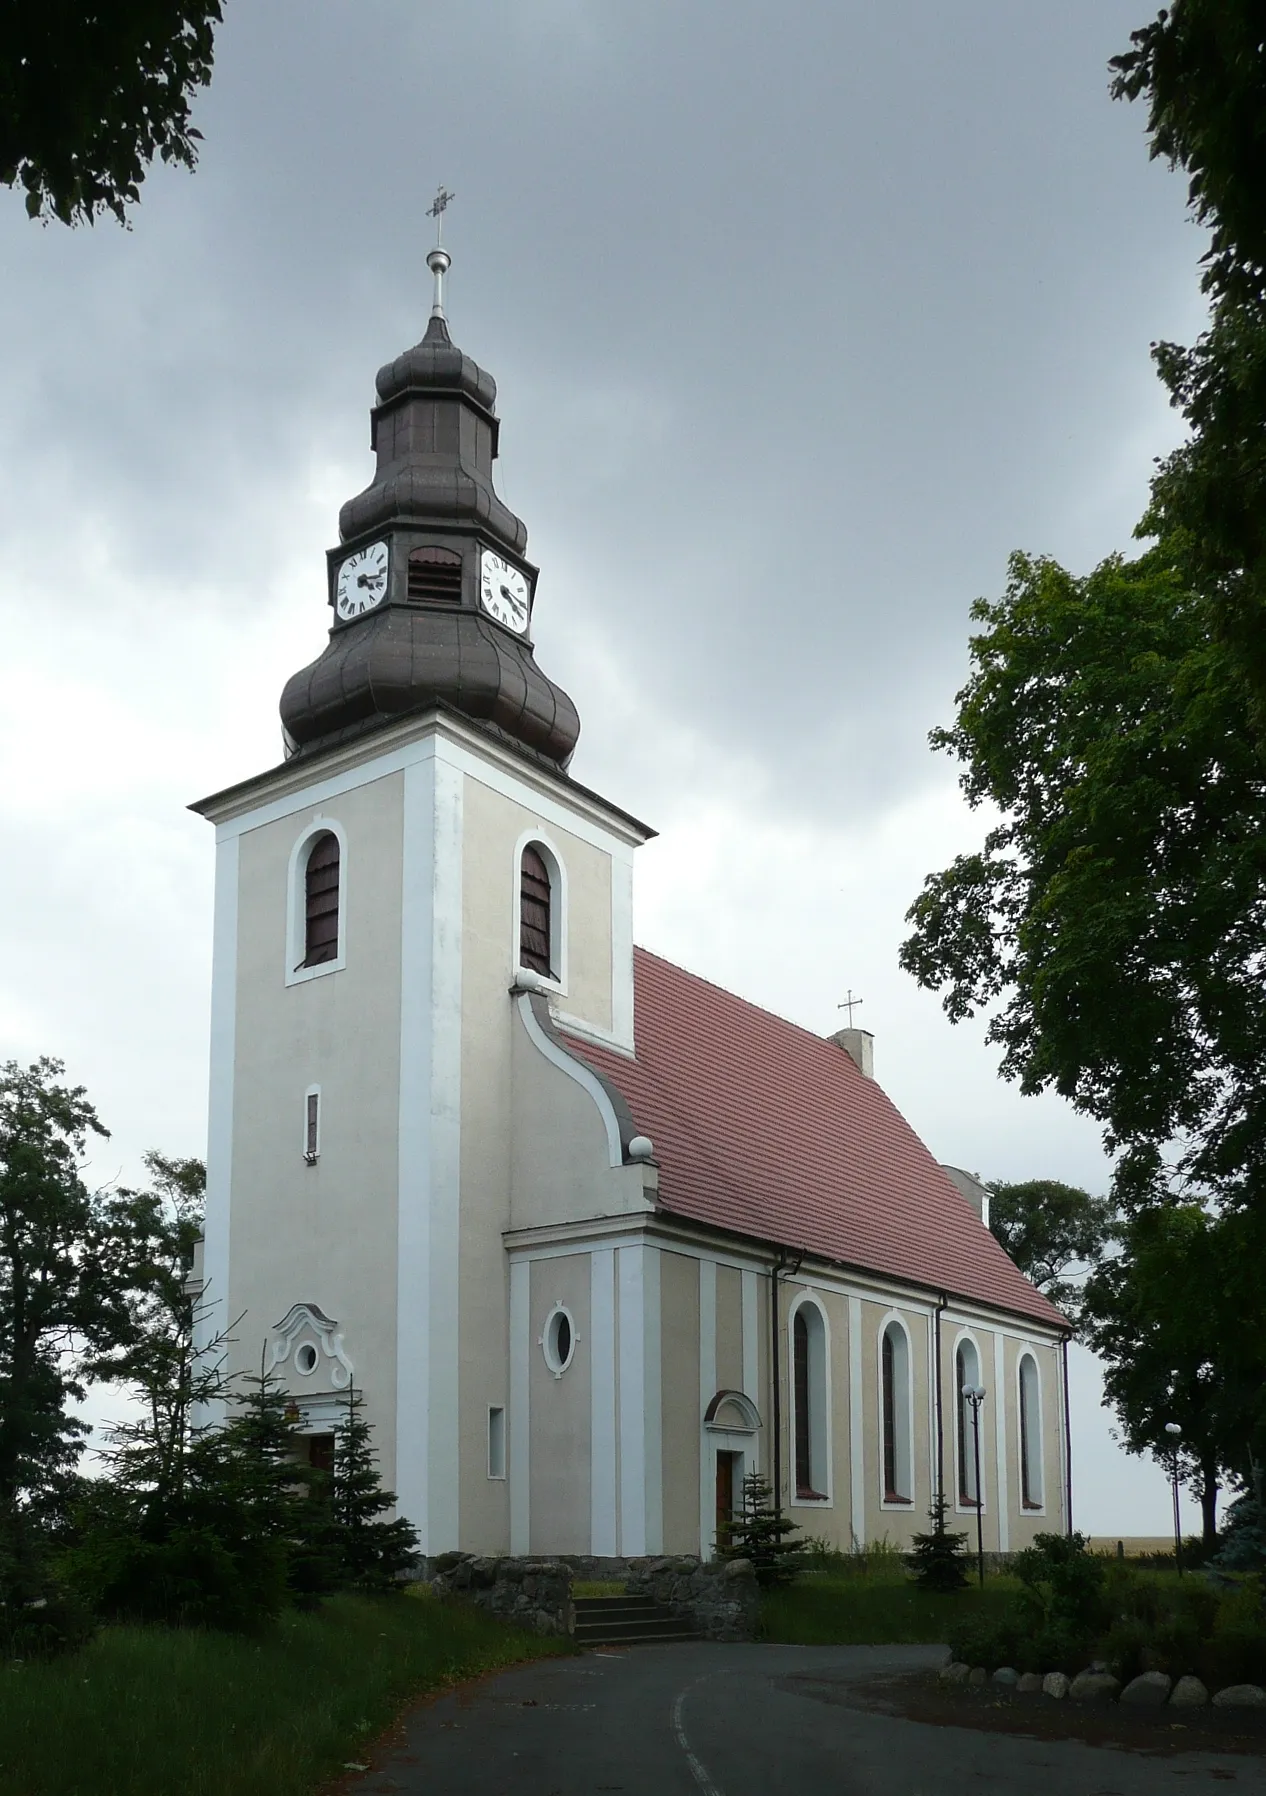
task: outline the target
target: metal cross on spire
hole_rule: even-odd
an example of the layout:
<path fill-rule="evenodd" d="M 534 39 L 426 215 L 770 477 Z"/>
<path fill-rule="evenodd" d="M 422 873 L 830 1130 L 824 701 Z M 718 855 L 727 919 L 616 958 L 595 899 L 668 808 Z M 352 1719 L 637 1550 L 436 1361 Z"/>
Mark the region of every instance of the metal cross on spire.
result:
<path fill-rule="evenodd" d="M 456 196 L 441 184 L 432 205 L 426 214 L 436 220 L 436 244 L 427 256 L 427 264 L 434 277 L 434 299 L 430 315 L 443 321 L 446 317 L 443 305 L 443 279 L 451 264 L 451 258 L 442 245 L 442 218 L 447 207 Z"/>
<path fill-rule="evenodd" d="M 853 995 L 850 986 L 845 1000 L 836 1006 L 840 1009 L 848 1009 L 848 1027 L 852 1028 L 854 1024 L 853 1012 L 855 1007 L 859 1006 L 865 1001 L 861 998 Z"/>

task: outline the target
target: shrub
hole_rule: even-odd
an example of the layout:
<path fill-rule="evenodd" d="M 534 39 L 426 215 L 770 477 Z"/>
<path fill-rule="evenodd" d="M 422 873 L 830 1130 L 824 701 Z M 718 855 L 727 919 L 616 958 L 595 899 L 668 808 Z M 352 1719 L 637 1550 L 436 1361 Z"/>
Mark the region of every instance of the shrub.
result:
<path fill-rule="evenodd" d="M 1091 1640 L 1108 1622 L 1108 1609 L 1105 1590 L 1106 1560 L 1089 1552 L 1086 1537 L 1078 1533 L 1067 1536 L 1046 1533 L 1037 1535 L 1032 1546 L 1018 1554 L 1011 1568 L 1024 1587 L 1019 1603 L 1035 1632 L 1050 1632 L 1062 1638 Z"/>
<path fill-rule="evenodd" d="M 1249 1572 L 1266 1570 L 1266 1505 L 1255 1495 L 1244 1495 L 1228 1508 L 1218 1553 L 1211 1563 L 1219 1570 Z"/>
<path fill-rule="evenodd" d="M 913 1535 L 913 1551 L 903 1559 L 906 1566 L 913 1574 L 916 1584 L 923 1589 L 941 1592 L 961 1590 L 967 1584 L 966 1549 L 967 1534 L 948 1532 L 946 1525 L 947 1500 L 943 1494 L 935 1497 L 928 1516 L 932 1524 L 930 1532 Z"/>
<path fill-rule="evenodd" d="M 805 1542 L 794 1537 L 800 1530 L 775 1509 L 771 1485 L 759 1473 L 752 1473 L 744 1477 L 742 1511 L 732 1524 L 728 1542 L 719 1555 L 726 1559 L 749 1559 L 761 1586 L 770 1587 L 790 1583 L 802 1565 Z"/>

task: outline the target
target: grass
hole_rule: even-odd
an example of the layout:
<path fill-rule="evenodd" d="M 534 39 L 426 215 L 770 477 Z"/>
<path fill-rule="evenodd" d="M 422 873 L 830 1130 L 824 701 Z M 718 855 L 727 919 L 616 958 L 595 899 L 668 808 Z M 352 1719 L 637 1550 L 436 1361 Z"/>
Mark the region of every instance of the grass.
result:
<path fill-rule="evenodd" d="M 33 1663 L 0 1668 L 0 1796 L 309 1796 L 318 1783 L 361 1759 L 361 1750 L 415 1696 L 505 1664 L 568 1650 L 563 1643 L 509 1631 L 473 1608 L 442 1605 L 428 1595 L 334 1598 L 314 1614 L 289 1613 L 259 1639 L 142 1627 L 106 1629 L 80 1654 L 47 1664 Z"/>
<path fill-rule="evenodd" d="M 572 1598 L 622 1596 L 626 1594 L 626 1585 L 624 1581 L 612 1580 L 573 1580 L 571 1590 Z"/>
<path fill-rule="evenodd" d="M 945 1595 L 917 1589 L 898 1564 L 865 1567 L 859 1570 L 809 1571 L 790 1587 L 767 1592 L 762 1605 L 762 1637 L 771 1641 L 798 1644 L 853 1644 L 940 1643 L 947 1640 L 950 1627 L 970 1615 L 985 1618 L 1003 1612 L 1019 1586 L 1014 1579 L 1004 1576 L 988 1578 L 983 1590 L 973 1582 L 966 1590 Z"/>

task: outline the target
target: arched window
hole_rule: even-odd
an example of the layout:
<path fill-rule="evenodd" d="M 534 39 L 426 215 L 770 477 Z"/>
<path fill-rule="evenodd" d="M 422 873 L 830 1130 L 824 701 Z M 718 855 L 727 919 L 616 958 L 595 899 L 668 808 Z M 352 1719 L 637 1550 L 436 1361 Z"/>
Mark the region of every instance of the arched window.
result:
<path fill-rule="evenodd" d="M 1037 1365 L 1032 1355 L 1025 1353 L 1019 1362 L 1019 1422 L 1022 1505 L 1025 1510 L 1040 1510 L 1044 1504 L 1043 1489 L 1041 1406 L 1040 1383 Z"/>
<path fill-rule="evenodd" d="M 881 1358 L 884 1502 L 907 1504 L 913 1501 L 910 1402 L 910 1368 L 908 1339 L 904 1328 L 894 1320 L 885 1326 L 881 1340 Z"/>
<path fill-rule="evenodd" d="M 327 830 L 314 839 L 308 852 L 305 869 L 305 926 L 303 967 L 315 966 L 337 958 L 339 937 L 339 896 L 340 852 L 338 838 Z"/>
<path fill-rule="evenodd" d="M 829 1497 L 829 1456 L 825 1326 L 821 1310 L 811 1301 L 798 1305 L 792 1318 L 792 1349 L 795 1493 L 797 1500 L 822 1501 Z"/>
<path fill-rule="evenodd" d="M 980 1383 L 979 1358 L 974 1344 L 967 1338 L 958 1343 L 955 1355 L 955 1383 L 957 1426 L 958 1499 L 961 1506 L 975 1508 L 978 1502 L 975 1462 L 976 1446 L 972 1406 L 963 1395 L 965 1387 L 975 1387 Z"/>
<path fill-rule="evenodd" d="M 555 976 L 552 960 L 553 928 L 553 895 L 549 868 L 539 849 L 529 843 L 522 851 L 520 879 L 520 933 L 519 952 L 520 964 L 550 978 Z"/>

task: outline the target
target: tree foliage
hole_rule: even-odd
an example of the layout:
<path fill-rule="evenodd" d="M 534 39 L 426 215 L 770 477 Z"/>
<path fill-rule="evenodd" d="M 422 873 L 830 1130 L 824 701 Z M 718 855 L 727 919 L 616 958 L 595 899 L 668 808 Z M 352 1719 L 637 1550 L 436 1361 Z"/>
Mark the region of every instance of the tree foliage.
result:
<path fill-rule="evenodd" d="M 912 1553 L 905 1556 L 905 1563 L 920 1588 L 944 1593 L 963 1589 L 968 1581 L 966 1533 L 949 1531 L 946 1520 L 949 1503 L 944 1494 L 936 1494 L 929 1512 L 930 1530 L 912 1535 Z"/>
<path fill-rule="evenodd" d="M 362 1392 L 349 1383 L 344 1412 L 335 1439 L 335 1458 L 330 1493 L 334 1545 L 343 1581 L 364 1588 L 389 1588 L 405 1572 L 418 1548 L 418 1533 L 405 1517 L 384 1520 L 385 1513 L 395 1505 L 396 1494 L 383 1486 L 370 1424 L 364 1416 Z"/>
<path fill-rule="evenodd" d="M 191 124 L 191 100 L 211 78 L 215 28 L 222 18 L 222 0 L 8 0 L 0 49 L 0 182 L 24 189 L 28 214 L 68 223 L 89 222 L 107 210 L 124 223 L 128 206 L 138 201 L 140 185 L 154 157 L 193 169 L 199 132 Z"/>
<path fill-rule="evenodd" d="M 1095 1267 L 1115 1232 L 1116 1209 L 1111 1202 L 1059 1181 L 1042 1179 L 1018 1182 L 998 1181 L 990 1184 L 989 1228 L 1010 1257 L 1036 1287 L 1071 1314 L 1079 1307 L 1078 1274 Z"/>
<path fill-rule="evenodd" d="M 10 1061 L 0 1068 L 0 1523 L 53 1498 L 73 1470 L 86 1427 L 67 1413 L 67 1400 L 83 1396 L 82 1374 L 86 1362 L 119 1346 L 131 1333 L 128 1296 L 131 1257 L 108 1200 L 87 1190 L 80 1171 L 88 1136 L 106 1134 L 83 1089 L 59 1083 L 65 1068 L 57 1061 L 43 1058 L 25 1069 Z"/>
<path fill-rule="evenodd" d="M 1266 1008 L 1260 999 L 1266 952 L 1266 791 L 1261 764 L 1248 737 L 1242 684 L 1172 556 L 1160 545 L 1131 563 L 1115 555 L 1081 579 L 1047 559 L 1015 554 L 1002 600 L 977 602 L 972 616 L 985 627 L 971 641 L 972 670 L 952 727 L 933 732 L 933 744 L 957 756 L 967 801 L 994 817 L 983 847 L 929 877 L 908 915 L 914 930 L 902 947 L 902 963 L 925 987 L 941 989 L 952 1020 L 989 1010 L 989 1038 L 1003 1048 L 1002 1072 L 1031 1094 L 1051 1087 L 1103 1125 L 1108 1148 L 1123 1148 L 1116 1190 L 1136 1202 L 1163 1187 L 1165 1148 L 1181 1137 L 1180 1171 L 1224 1197 L 1246 1197 L 1261 1189 L 1266 1148 Z"/>
<path fill-rule="evenodd" d="M 1116 1413 L 1127 1451 L 1151 1454 L 1167 1465 L 1176 1453 L 1179 1476 L 1200 1497 L 1206 1546 L 1214 1542 L 1218 1491 L 1223 1482 L 1247 1483 L 1266 1439 L 1266 1309 L 1259 1273 L 1266 1247 L 1266 1225 L 1255 1210 L 1233 1210 L 1217 1218 L 1197 1203 L 1167 1202 L 1142 1208 L 1122 1227 L 1122 1254 L 1105 1259 L 1086 1284 L 1084 1300 L 1085 1338 L 1105 1363 L 1104 1390 Z M 1167 1423 L 1178 1425 L 1178 1437 L 1166 1434 Z"/>
<path fill-rule="evenodd" d="M 1139 533 L 1166 535 L 1181 554 L 1188 580 L 1209 598 L 1217 625 L 1252 693 L 1251 714 L 1261 739 L 1266 742 L 1266 205 L 1266 39 L 1259 0 L 1173 0 L 1173 4 L 1131 37 L 1131 49 L 1113 60 L 1115 96 L 1147 101 L 1151 153 L 1187 171 L 1192 212 L 1212 232 L 1202 280 L 1212 306 L 1210 327 L 1191 348 L 1161 342 L 1153 351 L 1160 375 L 1193 434 L 1161 466 L 1153 483 L 1152 504 Z"/>
<path fill-rule="evenodd" d="M 718 1541 L 719 1556 L 728 1559 L 745 1559 L 751 1563 L 761 1586 L 771 1587 L 790 1583 L 801 1566 L 807 1545 L 797 1526 L 776 1508 L 771 1484 L 756 1471 L 743 1478 L 741 1510 L 730 1526 L 728 1537 L 724 1542 Z"/>

